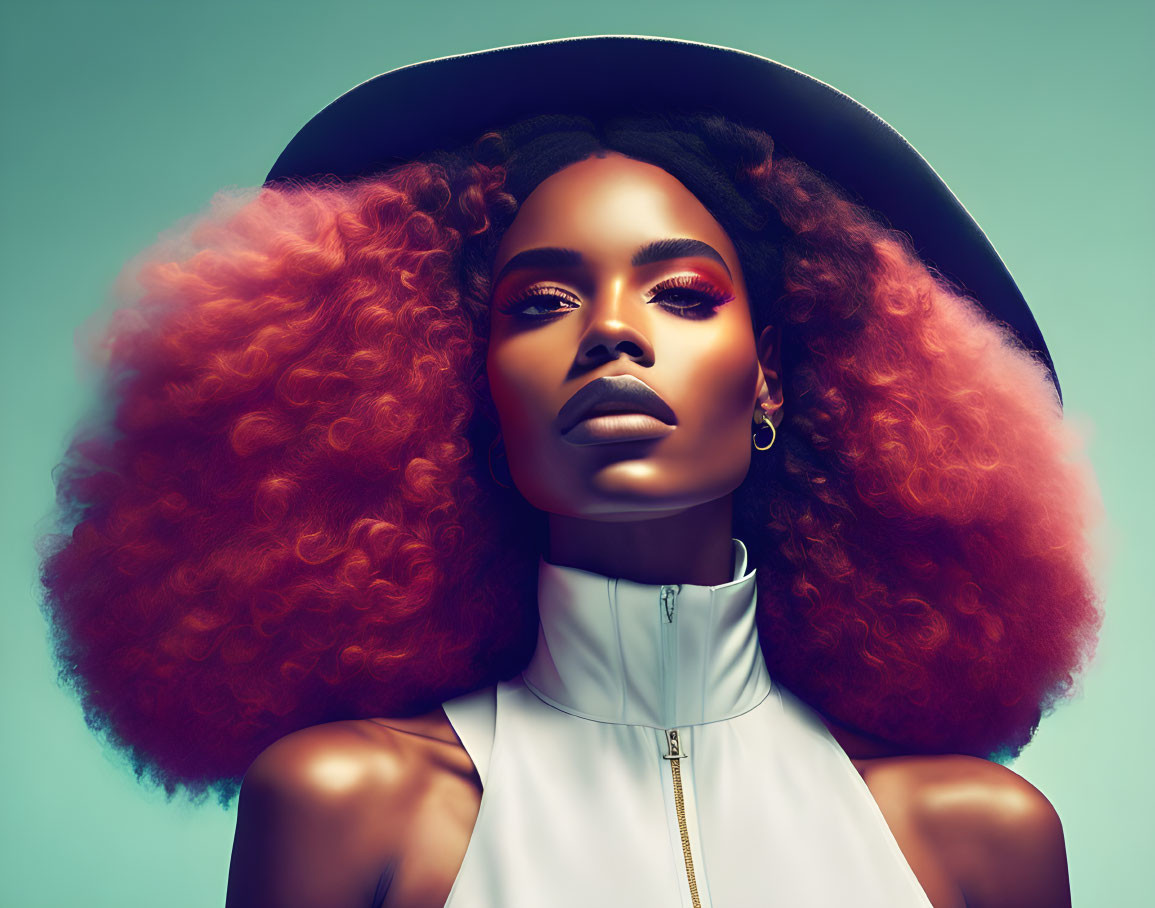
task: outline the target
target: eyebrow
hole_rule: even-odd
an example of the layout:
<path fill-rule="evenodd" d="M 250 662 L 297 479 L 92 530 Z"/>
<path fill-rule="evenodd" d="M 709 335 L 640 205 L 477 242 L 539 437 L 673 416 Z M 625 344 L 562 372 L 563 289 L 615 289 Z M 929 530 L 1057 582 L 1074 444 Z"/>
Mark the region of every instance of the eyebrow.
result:
<path fill-rule="evenodd" d="M 732 274 L 720 253 L 705 242 L 687 238 L 656 240 L 638 248 L 631 259 L 631 265 L 636 267 L 677 258 L 703 257 L 716 261 L 725 269 L 727 276 L 732 278 Z M 576 250 L 557 247 L 542 247 L 524 251 L 513 256 L 503 267 L 493 280 L 495 285 L 507 275 L 514 270 L 544 267 L 577 267 L 583 263 L 583 255 Z"/>

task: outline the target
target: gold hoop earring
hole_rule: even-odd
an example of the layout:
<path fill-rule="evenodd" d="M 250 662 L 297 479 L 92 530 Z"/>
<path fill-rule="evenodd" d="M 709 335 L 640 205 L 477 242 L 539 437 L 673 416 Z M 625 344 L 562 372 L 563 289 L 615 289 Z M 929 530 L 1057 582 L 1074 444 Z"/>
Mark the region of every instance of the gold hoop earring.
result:
<path fill-rule="evenodd" d="M 768 414 L 764 411 L 760 411 L 762 422 L 755 431 L 752 436 L 754 446 L 756 450 L 763 451 L 769 450 L 774 444 L 776 440 L 776 430 Z M 769 430 L 769 441 L 765 442 L 767 427 Z"/>
<path fill-rule="evenodd" d="M 494 438 L 490 445 L 487 458 L 490 473 L 496 485 L 504 489 L 512 489 L 512 485 L 507 485 L 498 478 L 494 470 L 493 461 L 494 450 L 502 440 L 499 433 Z M 510 480 L 512 483 L 512 476 L 508 468 L 508 463 L 504 457 L 504 448 L 499 456 L 500 460 L 505 461 L 505 473 L 510 476 Z"/>

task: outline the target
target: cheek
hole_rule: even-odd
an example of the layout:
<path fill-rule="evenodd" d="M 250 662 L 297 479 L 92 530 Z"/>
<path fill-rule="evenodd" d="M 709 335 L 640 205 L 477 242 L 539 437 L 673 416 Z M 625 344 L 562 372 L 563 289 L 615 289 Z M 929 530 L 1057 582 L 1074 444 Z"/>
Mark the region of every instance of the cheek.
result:
<path fill-rule="evenodd" d="M 681 347 L 680 367 L 677 372 L 677 397 L 685 402 L 686 412 L 678 417 L 685 427 L 694 430 L 692 434 L 717 443 L 731 435 L 744 435 L 753 418 L 760 370 L 756 355 L 752 332 L 737 330 L 720 330 Z"/>
<path fill-rule="evenodd" d="M 542 345 L 529 342 L 531 338 L 527 334 L 519 337 L 509 338 L 490 346 L 487 358 L 487 372 L 490 389 L 503 432 L 509 442 L 514 435 L 523 435 L 553 417 L 548 411 L 552 404 L 548 391 L 550 378 L 550 357 L 542 352 Z"/>

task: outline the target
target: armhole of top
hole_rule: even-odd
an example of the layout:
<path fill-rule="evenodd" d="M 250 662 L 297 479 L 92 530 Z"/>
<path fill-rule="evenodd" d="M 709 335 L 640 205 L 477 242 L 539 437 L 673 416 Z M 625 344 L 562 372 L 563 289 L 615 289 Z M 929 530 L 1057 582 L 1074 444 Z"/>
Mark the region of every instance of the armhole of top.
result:
<path fill-rule="evenodd" d="M 489 686 L 442 703 L 442 707 L 450 723 L 472 761 L 485 789 L 495 736 L 496 716 L 496 686 Z"/>
<path fill-rule="evenodd" d="M 913 868 L 910 864 L 873 793 L 845 751 L 827 727 L 816 710 L 792 692 L 780 685 L 776 685 L 784 710 L 806 726 L 833 755 L 834 761 L 843 773 L 849 786 L 857 792 L 860 809 L 870 818 L 880 839 L 885 845 L 907 883 L 912 895 L 923 908 L 933 908 L 933 904 Z"/>

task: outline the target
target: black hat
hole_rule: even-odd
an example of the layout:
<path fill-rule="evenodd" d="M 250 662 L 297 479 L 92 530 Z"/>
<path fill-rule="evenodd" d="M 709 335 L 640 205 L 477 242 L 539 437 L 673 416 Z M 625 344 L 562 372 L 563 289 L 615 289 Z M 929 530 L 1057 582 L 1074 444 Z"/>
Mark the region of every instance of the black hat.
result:
<path fill-rule="evenodd" d="M 921 258 L 979 302 L 993 318 L 1009 325 L 1023 344 L 1045 363 L 1059 392 L 1054 366 L 1035 319 L 1007 269 L 980 227 L 921 155 L 890 125 L 853 99 L 817 79 L 768 58 L 721 46 L 649 36 L 591 36 L 530 43 L 435 59 L 391 70 L 351 89 L 318 113 L 293 137 L 267 176 L 267 183 L 329 175 L 350 179 L 381 171 L 435 149 L 462 146 L 486 131 L 534 114 L 550 112 L 584 114 L 595 118 L 654 110 L 713 111 L 770 134 L 777 149 L 810 165 L 911 237 Z"/>

